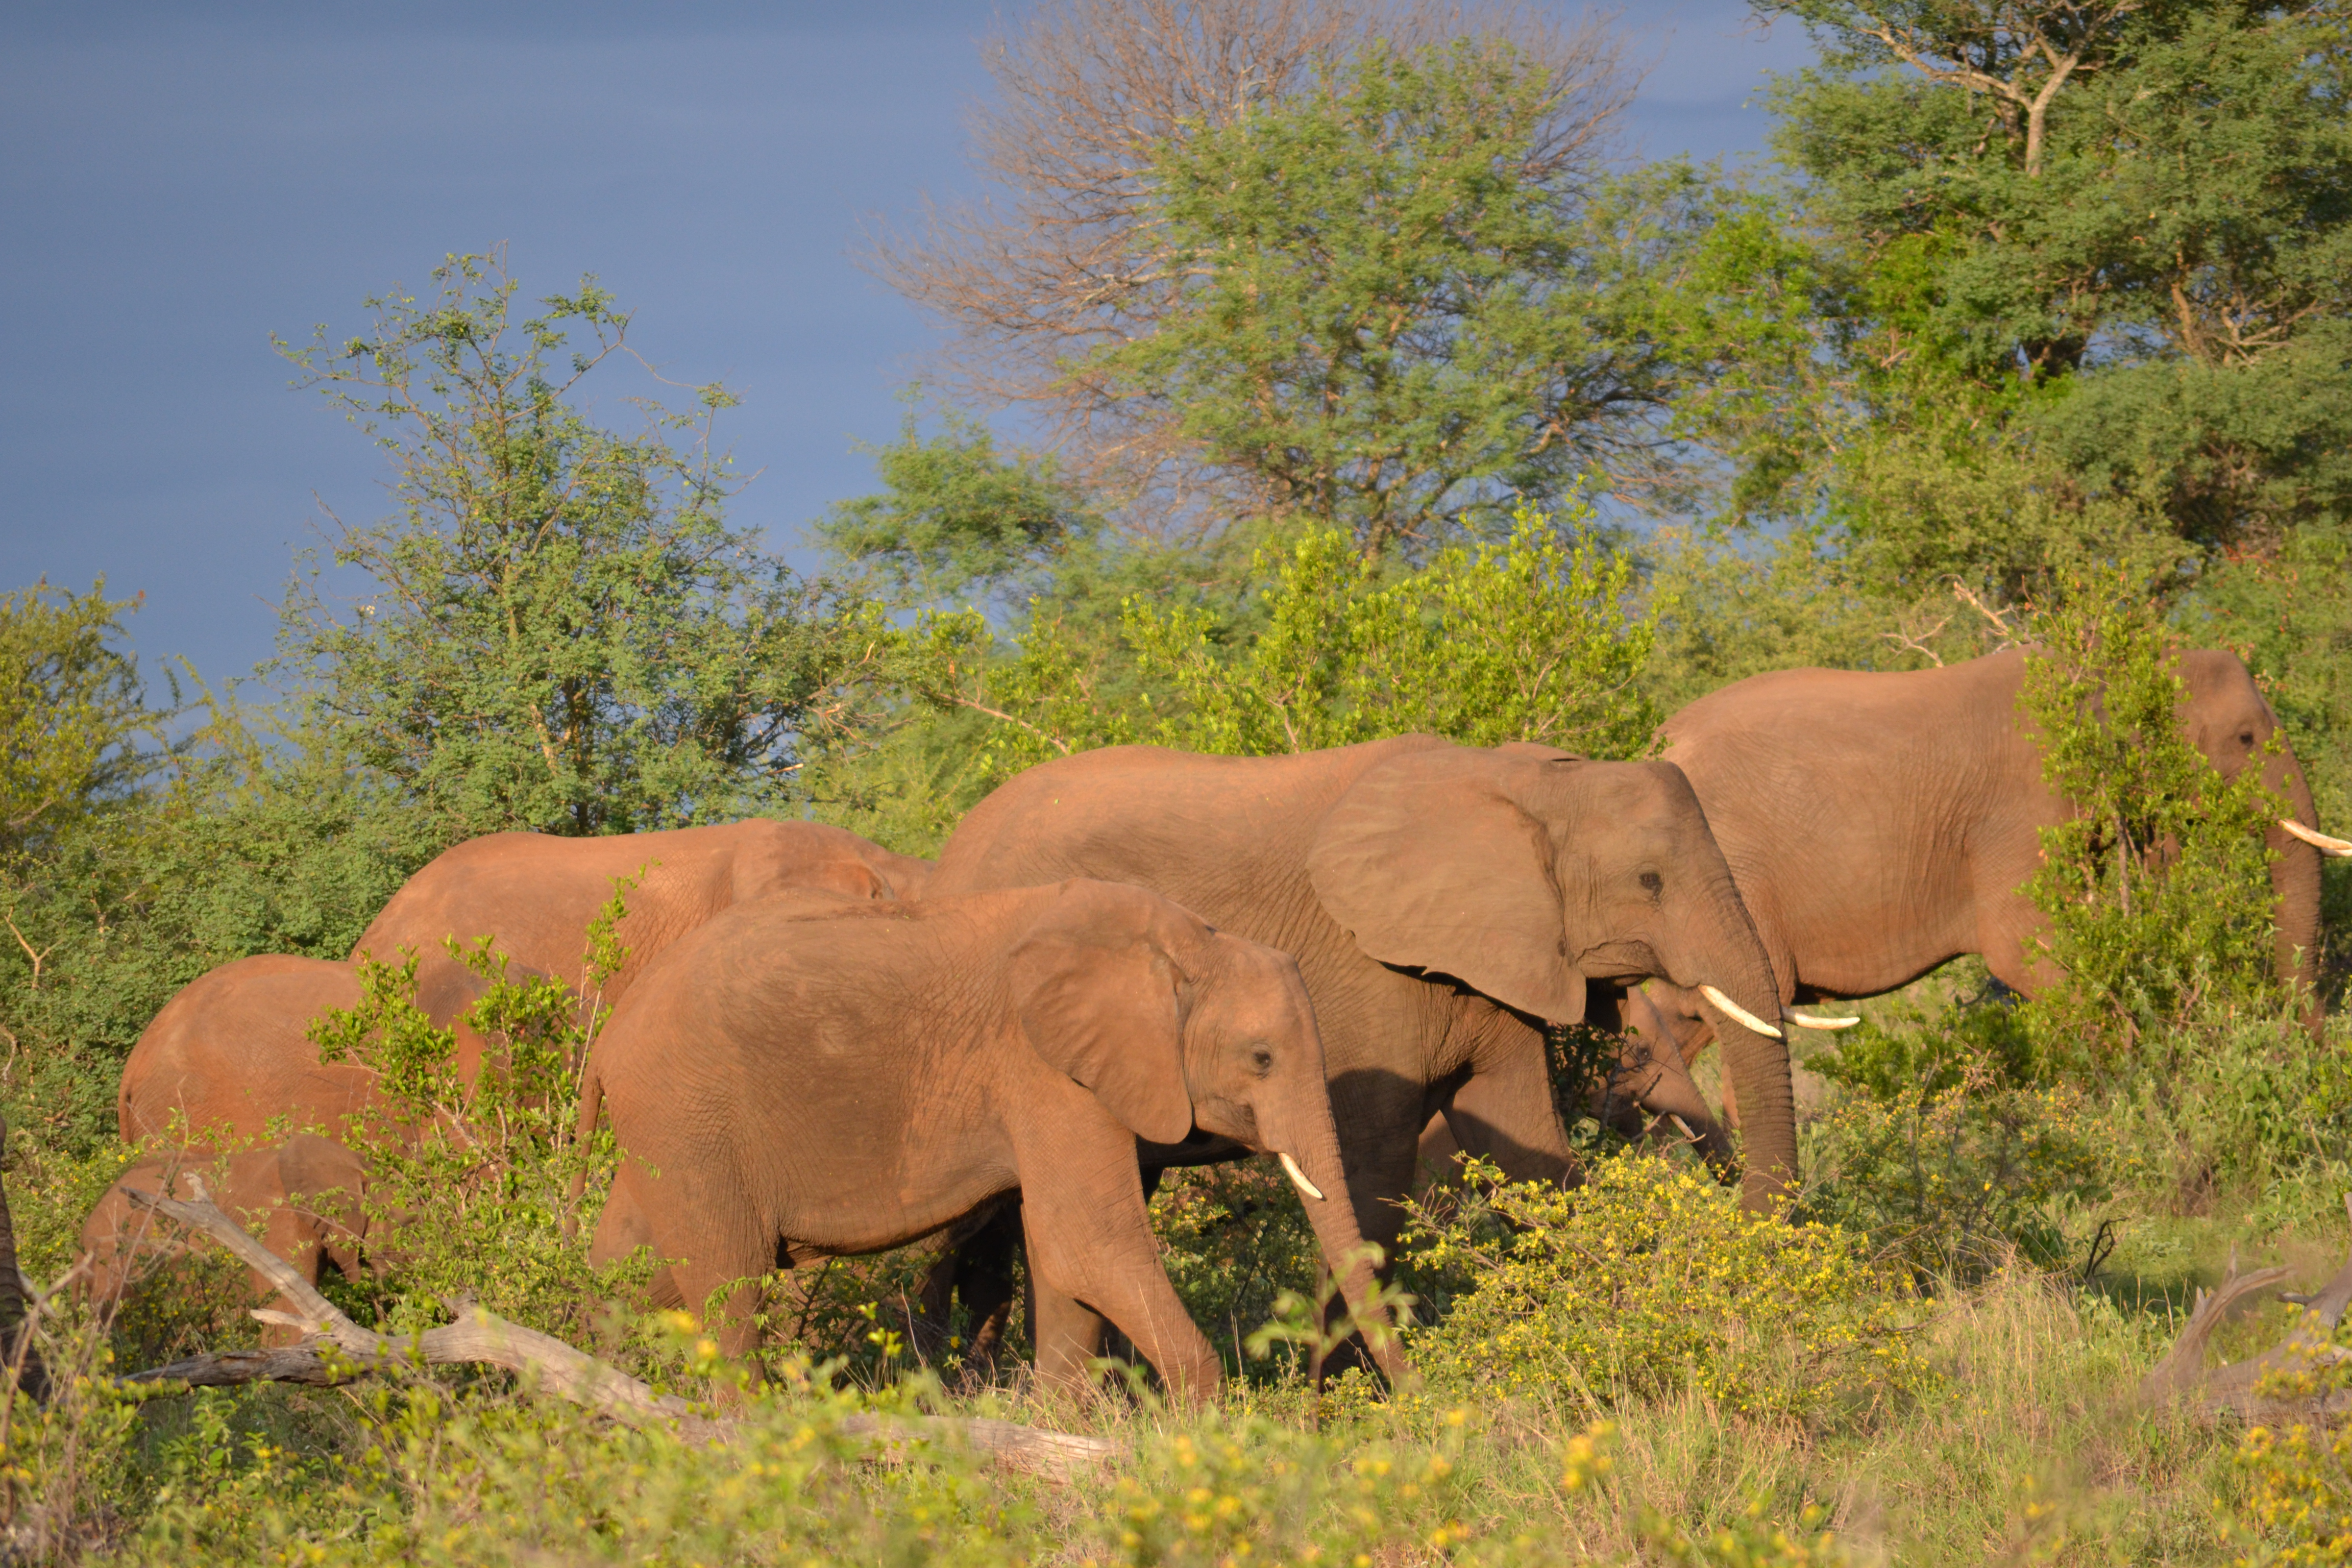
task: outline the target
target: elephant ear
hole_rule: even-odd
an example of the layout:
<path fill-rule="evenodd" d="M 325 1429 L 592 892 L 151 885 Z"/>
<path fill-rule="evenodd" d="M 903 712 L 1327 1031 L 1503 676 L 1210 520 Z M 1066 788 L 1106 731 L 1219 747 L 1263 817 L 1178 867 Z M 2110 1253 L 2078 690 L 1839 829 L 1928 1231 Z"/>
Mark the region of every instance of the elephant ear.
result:
<path fill-rule="evenodd" d="M 1011 952 L 1006 967 L 1023 1029 L 1031 1046 L 1046 1063 L 1093 1092 L 1112 1115 L 1148 1142 L 1179 1143 L 1193 1130 L 1193 1109 L 1183 1068 L 1178 967 L 1152 933 L 1149 910 L 1138 906 L 1150 898 L 1139 890 L 1072 882 L 1064 886 L 1049 912 Z"/>
<path fill-rule="evenodd" d="M 1586 984 L 1566 951 L 1566 917 L 1542 803 L 1557 790 L 1556 774 L 1579 764 L 1568 754 L 1529 745 L 1493 751 L 1454 747 L 1405 753 L 1368 772 L 1335 804 L 1320 826 L 1308 856 L 1309 878 L 1324 908 L 1367 955 L 1383 963 L 1447 974 L 1514 1009 L 1554 1022 L 1575 1022 L 1583 1016 Z"/>

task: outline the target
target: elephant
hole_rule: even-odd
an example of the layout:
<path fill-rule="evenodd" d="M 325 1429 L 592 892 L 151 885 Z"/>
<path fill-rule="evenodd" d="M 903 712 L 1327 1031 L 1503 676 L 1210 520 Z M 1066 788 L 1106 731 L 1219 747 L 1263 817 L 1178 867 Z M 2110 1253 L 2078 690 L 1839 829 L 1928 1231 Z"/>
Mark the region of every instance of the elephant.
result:
<path fill-rule="evenodd" d="M 606 1116 L 624 1158 L 591 1258 L 602 1263 L 633 1249 L 642 1223 L 685 1305 L 697 1309 L 725 1289 L 719 1342 L 739 1356 L 756 1343 L 755 1280 L 778 1266 L 900 1247 L 994 1207 L 1016 1188 L 1042 1306 L 1034 1325 L 1039 1377 L 1055 1385 L 1082 1384 L 1093 1338 L 1072 1332 L 1055 1306 L 1118 1323 L 1181 1398 L 1203 1396 L 1222 1375 L 1216 1352 L 1187 1315 L 1160 1264 L 1135 1159 L 1138 1140 L 1171 1147 L 1207 1138 L 1276 1155 L 1304 1196 L 1324 1252 L 1392 1377 L 1405 1369 L 1381 1312 L 1334 1127 L 1316 1016 L 1290 957 L 1210 927 L 1171 901 L 1136 887 L 1070 879 L 1043 886 L 837 911 L 780 900 L 736 907 L 670 947 L 633 988 L 593 1047 L 581 1099 L 583 1136 Z"/>
<path fill-rule="evenodd" d="M 362 1201 L 365 1182 L 364 1165 L 353 1152 L 324 1137 L 299 1132 L 277 1144 L 215 1158 L 202 1151 L 184 1151 L 142 1162 L 125 1173 L 93 1208 L 81 1231 L 81 1249 L 87 1262 L 78 1282 L 82 1294 L 110 1318 L 152 1269 L 184 1251 L 184 1244 L 163 1238 L 156 1215 L 131 1201 L 131 1191 L 159 1194 L 175 1186 L 182 1196 L 196 1195 L 192 1177 L 202 1177 L 211 1199 L 236 1218 L 263 1218 L 262 1244 L 315 1286 L 330 1261 L 348 1278 L 357 1279 L 367 1226 Z M 299 1331 L 266 1325 L 264 1342 L 291 1342 Z M 266 1300 L 277 1292 L 258 1272 L 253 1274 L 255 1300 Z"/>
<path fill-rule="evenodd" d="M 613 895 L 616 878 L 639 877 L 616 934 L 629 951 L 626 963 L 602 986 L 602 1001 L 614 1005 L 654 955 L 725 908 L 788 889 L 819 888 L 862 899 L 911 899 L 922 891 L 929 863 L 894 853 L 839 828 L 812 822 L 752 819 L 728 825 L 597 837 L 564 837 L 513 831 L 475 838 L 447 850 L 412 877 L 362 934 L 352 953 L 390 962 L 404 949 L 417 954 L 417 1004 L 436 1023 L 457 1027 L 458 1075 L 469 1084 L 478 1073 L 485 1043 L 461 1016 L 487 987 L 480 978 L 446 951 L 446 939 L 468 942 L 488 934 L 509 960 L 509 973 L 531 973 L 579 984 L 588 926 Z"/>
<path fill-rule="evenodd" d="M 590 922 L 613 892 L 611 879 L 655 866 L 630 897 L 619 935 L 631 950 L 628 963 L 604 984 L 602 999 L 612 1005 L 659 949 L 730 902 L 814 886 L 860 899 L 915 896 L 930 867 L 824 824 L 757 820 L 719 826 L 586 839 L 513 833 L 477 838 L 444 853 L 414 876 L 361 936 L 353 952 L 394 960 L 404 946 L 418 953 L 418 1004 L 436 1026 L 457 1027 L 460 1074 L 469 1084 L 479 1068 L 483 1041 L 460 1019 L 484 985 L 445 950 L 444 938 L 492 935 L 512 972 L 577 978 Z M 296 1125 L 341 1131 L 345 1119 L 370 1105 L 371 1074 L 357 1064 L 321 1065 L 305 1030 L 319 1012 L 356 1005 L 360 986 L 352 965 L 289 955 L 240 959 L 201 976 L 173 999 L 144 1031 L 127 1060 L 117 1104 L 121 1138 L 131 1143 L 165 1134 L 176 1110 L 196 1130 L 222 1126 L 239 1138 L 266 1137 L 272 1118 L 291 1114 Z"/>
<path fill-rule="evenodd" d="M 2039 828 L 2065 821 L 2072 807 L 2044 782 L 2040 744 L 2016 706 L 2027 654 L 2015 648 L 1945 668 L 1897 674 L 1792 668 L 1732 683 L 1675 712 L 1661 728 L 1666 759 L 1681 767 L 1696 790 L 1769 953 L 1780 1004 L 1870 996 L 1899 988 L 1961 953 L 1981 953 L 1995 979 L 2029 995 L 2053 979 L 2034 951 L 2041 913 L 2021 890 L 2040 866 Z M 2269 832 L 2280 975 L 2308 985 L 2315 976 L 2321 854 L 2352 855 L 2352 844 L 2317 833 L 2310 792 L 2292 752 L 2264 755 L 2278 723 L 2242 662 L 2227 651 L 2188 650 L 2179 657 L 2184 736 L 2228 778 L 2258 758 L 2263 779 L 2292 812 Z M 1631 1000 L 1629 1023 L 1651 1038 L 1692 1056 L 1707 1043 L 1713 1027 L 1688 990 L 1654 982 Z M 1795 1023 L 1840 1027 L 1845 1021 L 1794 1013 Z M 2306 1022 L 2321 1022 L 2315 997 Z"/>
<path fill-rule="evenodd" d="M 373 1073 L 355 1062 L 322 1064 L 305 1029 L 322 1012 L 350 1008 L 362 1000 L 358 976 L 349 964 L 290 955 L 259 955 L 231 962 L 202 975 L 176 994 L 142 1033 L 126 1062 L 118 1094 L 118 1125 L 123 1142 L 135 1144 L 212 1134 L 247 1141 L 269 1136 L 273 1120 L 287 1117 L 299 1129 L 345 1134 L 352 1119 L 373 1105 Z"/>
<path fill-rule="evenodd" d="M 1582 1019 L 1590 986 L 1659 975 L 1698 988 L 1726 1021 L 1727 1057 L 1743 1094 L 1751 1098 L 1743 1202 L 1769 1210 L 1797 1173 L 1789 1058 L 1777 1026 L 1772 970 L 1690 785 L 1672 763 L 1595 762 L 1528 743 L 1480 750 L 1415 735 L 1274 758 L 1209 757 L 1150 747 L 1112 747 L 1034 766 L 979 803 L 950 836 L 931 882 L 931 898 L 1087 876 L 1141 885 L 1173 899 L 1221 929 L 1294 954 L 1316 1012 L 1358 1226 L 1370 1241 L 1392 1250 L 1423 1124 L 1442 1113 L 1465 1149 L 1494 1158 L 1512 1179 L 1567 1180 L 1575 1163 L 1553 1101 L 1544 1025 Z M 1229 1144 L 1145 1148 L 1147 1170 L 1233 1156 Z"/>

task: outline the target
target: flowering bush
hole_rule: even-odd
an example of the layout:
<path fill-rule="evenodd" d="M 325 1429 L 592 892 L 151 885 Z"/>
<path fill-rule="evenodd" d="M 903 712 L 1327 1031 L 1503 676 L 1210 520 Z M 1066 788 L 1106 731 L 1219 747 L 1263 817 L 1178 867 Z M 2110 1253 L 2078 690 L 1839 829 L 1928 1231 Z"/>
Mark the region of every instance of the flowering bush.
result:
<path fill-rule="evenodd" d="M 1733 1194 L 1688 1163 L 1629 1154 L 1591 1163 L 1584 1186 L 1569 1192 L 1539 1184 L 1505 1184 L 1493 1166 L 1472 1161 L 1465 1176 L 1511 1233 L 1498 1237 L 1464 1217 L 1434 1225 L 1423 1208 L 1409 1236 L 1423 1267 L 1466 1267 L 1475 1281 L 1440 1322 L 1412 1333 L 1408 1348 L 1433 1388 L 1535 1395 L 1573 1390 L 1607 1404 L 1692 1384 L 1728 1409 L 1752 1416 L 1814 1419 L 1854 1403 L 1923 1389 L 1932 1376 L 1910 1342 L 1916 1304 L 1906 1279 L 1865 1258 L 1856 1238 L 1831 1226 L 1745 1214 Z"/>

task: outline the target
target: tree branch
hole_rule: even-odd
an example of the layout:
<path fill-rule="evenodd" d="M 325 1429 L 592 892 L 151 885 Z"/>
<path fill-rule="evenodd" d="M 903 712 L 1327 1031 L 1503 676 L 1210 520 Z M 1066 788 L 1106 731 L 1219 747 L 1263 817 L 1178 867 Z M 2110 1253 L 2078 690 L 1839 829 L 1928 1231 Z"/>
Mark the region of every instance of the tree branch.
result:
<path fill-rule="evenodd" d="M 325 1386 L 428 1364 L 491 1364 L 530 1377 L 538 1387 L 633 1426 L 667 1425 L 689 1442 L 726 1442 L 741 1436 L 739 1422 L 699 1415 L 685 1401 L 665 1394 L 555 1338 L 506 1321 L 477 1306 L 458 1306 L 459 1321 L 404 1339 L 378 1334 L 355 1323 L 204 1195 L 192 1203 L 130 1189 L 131 1201 L 182 1223 L 226 1247 L 296 1306 L 293 1314 L 260 1308 L 252 1314 L 259 1321 L 302 1329 L 313 1337 L 293 1347 L 204 1355 L 131 1374 L 125 1382 L 216 1386 L 260 1381 L 282 1381 Z M 1113 1441 L 982 1418 L 912 1417 L 849 1415 L 836 1424 L 845 1436 L 877 1440 L 887 1461 L 902 1461 L 918 1442 L 963 1444 L 1008 1467 L 1061 1482 L 1122 1452 Z"/>

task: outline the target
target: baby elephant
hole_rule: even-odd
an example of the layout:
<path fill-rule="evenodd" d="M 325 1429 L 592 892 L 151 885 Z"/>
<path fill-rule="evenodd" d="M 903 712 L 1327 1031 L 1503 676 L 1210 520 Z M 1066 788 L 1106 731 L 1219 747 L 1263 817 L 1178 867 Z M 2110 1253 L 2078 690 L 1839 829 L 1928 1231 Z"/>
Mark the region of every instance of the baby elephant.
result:
<path fill-rule="evenodd" d="M 187 1198 L 195 1195 L 192 1177 L 201 1177 L 206 1193 L 226 1214 L 244 1221 L 263 1218 L 262 1244 L 314 1285 L 331 1260 L 348 1277 L 356 1278 L 365 1223 L 361 1205 L 365 1172 L 359 1157 L 331 1140 L 306 1133 L 221 1160 L 200 1151 L 181 1152 L 142 1162 L 123 1173 L 95 1207 L 83 1226 L 81 1247 L 89 1260 L 80 1287 L 103 1312 L 111 1313 L 146 1275 L 184 1249 L 176 1226 L 131 1200 L 131 1190 Z M 294 1331 L 264 1327 L 265 1344 L 299 1337 Z M 253 1275 L 255 1300 L 265 1301 L 276 1292 L 258 1274 Z"/>
<path fill-rule="evenodd" d="M 1187 1315 L 1160 1264 L 1139 1174 L 1138 1142 L 1276 1152 L 1300 1191 L 1324 1251 L 1391 1377 L 1404 1366 L 1378 1307 L 1339 1154 L 1319 1037 L 1296 963 L 1284 953 L 1216 931 L 1170 900 L 1133 886 L 1073 880 L 926 903 L 870 903 L 842 912 L 784 900 L 732 909 L 668 950 L 640 978 L 595 1044 L 583 1086 L 583 1130 L 606 1107 L 625 1160 L 593 1256 L 604 1262 L 646 1237 L 689 1309 L 732 1284 L 718 1329 L 731 1354 L 752 1348 L 758 1277 L 826 1256 L 881 1251 L 927 1236 L 1019 1188 L 1030 1264 L 1040 1278 L 1118 1325 L 1180 1396 L 1203 1395 L 1221 1375 L 1215 1352 Z M 1040 1377 L 1066 1384 L 1084 1379 L 1092 1318 L 1034 1324 Z"/>

